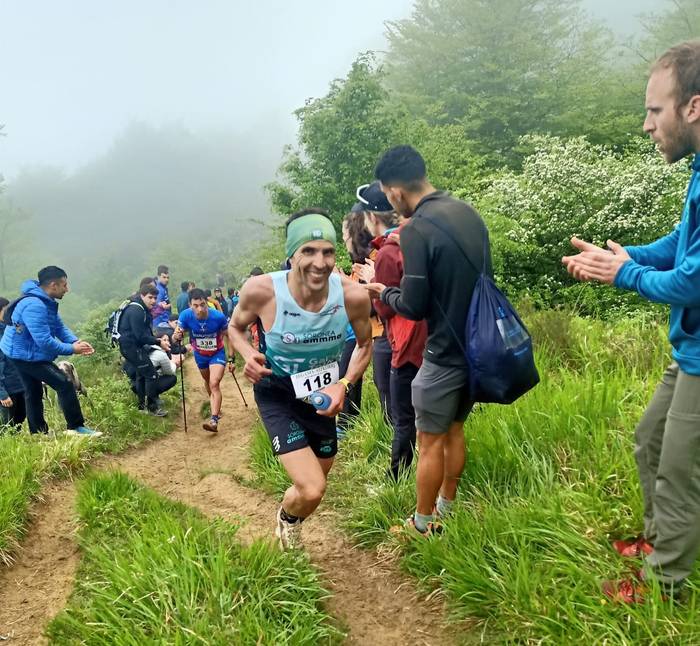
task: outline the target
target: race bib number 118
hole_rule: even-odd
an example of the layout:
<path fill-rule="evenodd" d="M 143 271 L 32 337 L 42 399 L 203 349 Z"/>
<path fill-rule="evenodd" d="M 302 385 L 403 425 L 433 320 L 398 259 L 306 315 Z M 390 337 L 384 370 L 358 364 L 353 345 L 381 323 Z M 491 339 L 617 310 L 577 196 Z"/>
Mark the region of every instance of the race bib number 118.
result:
<path fill-rule="evenodd" d="M 301 399 L 306 397 L 315 392 L 338 382 L 339 378 L 339 366 L 337 361 L 323 366 L 292 375 L 291 379 L 294 389 L 296 398 Z"/>

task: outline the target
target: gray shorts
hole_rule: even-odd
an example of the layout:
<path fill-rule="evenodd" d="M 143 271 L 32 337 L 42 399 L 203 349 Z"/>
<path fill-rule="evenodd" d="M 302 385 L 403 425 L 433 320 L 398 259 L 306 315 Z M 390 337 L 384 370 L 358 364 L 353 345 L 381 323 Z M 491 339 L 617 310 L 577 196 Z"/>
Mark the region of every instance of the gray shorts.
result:
<path fill-rule="evenodd" d="M 418 431 L 434 434 L 446 433 L 452 423 L 457 421 L 464 422 L 473 406 L 469 393 L 468 382 L 468 373 L 466 368 L 460 368 L 440 366 L 425 359 L 412 383 L 412 401 L 416 417 L 416 427 Z"/>

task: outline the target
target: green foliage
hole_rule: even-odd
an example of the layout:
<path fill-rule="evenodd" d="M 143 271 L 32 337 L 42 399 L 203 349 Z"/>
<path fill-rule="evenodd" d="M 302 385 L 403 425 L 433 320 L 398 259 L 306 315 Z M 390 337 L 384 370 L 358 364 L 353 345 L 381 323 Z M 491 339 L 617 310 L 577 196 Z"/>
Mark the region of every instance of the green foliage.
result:
<path fill-rule="evenodd" d="M 163 435 L 172 429 L 172 422 L 151 417 L 137 410 L 127 379 L 121 374 L 116 352 L 99 339 L 106 309 L 93 312 L 83 331 L 86 338 L 95 344 L 97 351 L 93 356 L 73 358 L 73 362 L 88 393 L 87 397 L 81 397 L 81 405 L 88 425 L 103 432 L 103 436 L 94 440 L 64 435 L 65 423 L 54 392 L 50 390 L 45 405 L 45 415 L 51 431 L 49 435 L 30 435 L 25 431 L 15 435 L 9 434 L 5 428 L 0 427 L 0 511 L 0 562 L 9 562 L 26 528 L 29 506 L 39 493 L 44 482 L 51 477 L 64 477 L 79 470 L 95 455 L 120 451 L 149 439 Z M 177 393 L 173 390 L 164 394 L 167 409 L 176 410 Z"/>
<path fill-rule="evenodd" d="M 178 503 L 168 502 L 120 473 L 107 476 L 95 476 L 82 483 L 78 505 L 83 526 L 79 537 L 83 554 L 76 590 L 65 610 L 49 625 L 48 634 L 54 644 L 110 644 L 126 646 L 153 644 L 330 644 L 339 642 L 341 636 L 321 607 L 327 594 L 320 586 L 317 575 L 302 554 L 280 553 L 272 544 L 259 542 L 243 548 L 236 538 L 236 528 L 222 521 L 207 522 L 199 513 Z"/>
<path fill-rule="evenodd" d="M 561 289 L 575 284 L 560 264 L 561 257 L 574 252 L 568 241 L 574 235 L 603 246 L 609 238 L 623 244 L 645 244 L 669 233 L 680 218 L 688 176 L 687 163 L 668 166 L 650 144 L 640 140 L 623 155 L 604 147 L 590 144 L 583 138 L 564 140 L 556 137 L 528 136 L 522 140 L 535 151 L 524 160 L 522 173 L 506 172 L 493 181 L 480 204 L 481 210 L 492 227 L 492 239 L 499 282 L 520 293 L 526 293 L 545 304 L 579 300 L 581 289 L 579 285 L 566 292 Z M 634 295 L 622 306 L 628 309 L 641 301 Z M 596 299 L 605 293 L 589 286 L 594 291 Z"/>
<path fill-rule="evenodd" d="M 655 383 L 670 360 L 664 326 L 642 316 L 609 324 L 573 316 L 569 311 L 525 312 L 535 342 L 542 383 L 512 406 L 480 405 L 473 411 L 464 427 L 470 453 L 453 514 L 445 523 L 445 534 L 435 540 L 395 536 L 388 530 L 411 512 L 415 505 L 414 470 L 396 485 L 388 482 L 384 473 L 389 462 L 389 435 L 378 419 L 377 402 L 370 386 L 359 418 L 343 442 L 326 496 L 358 542 L 398 552 L 405 568 L 429 590 L 445 595 L 453 620 L 467 620 L 487 643 L 598 644 L 697 643 L 700 636 L 698 613 L 698 574 L 691 578 L 688 603 L 674 606 L 655 596 L 645 605 L 631 608 L 606 604 L 600 590 L 601 580 L 629 576 L 629 562 L 617 557 L 608 543 L 613 538 L 636 534 L 642 526 L 641 495 L 634 462 L 632 430 L 652 394 Z"/>
<path fill-rule="evenodd" d="M 638 47 L 645 62 L 650 63 L 670 47 L 684 41 L 697 38 L 700 33 L 700 4 L 695 0 L 664 0 L 660 3 L 658 12 L 642 16 L 642 23 L 645 35 Z"/>
<path fill-rule="evenodd" d="M 355 61 L 346 79 L 333 81 L 327 96 L 310 101 L 295 113 L 299 121 L 299 150 L 287 149 L 285 159 L 280 170 L 284 182 L 267 185 L 275 212 L 288 214 L 303 207 L 320 206 L 330 210 L 338 227 L 342 218 L 354 201 L 356 186 L 371 181 L 373 168 L 381 152 L 392 143 L 398 117 L 390 107 L 388 96 L 381 83 L 382 73 L 377 67 L 371 54 L 363 54 Z"/>
<path fill-rule="evenodd" d="M 630 93 L 620 86 L 622 78 L 611 60 L 613 49 L 611 34 L 601 25 L 591 22 L 581 10 L 579 0 L 500 0 L 495 4 L 489 0 L 417 0 L 410 18 L 389 23 L 388 83 L 412 113 L 434 123 L 462 123 L 475 151 L 486 158 L 492 167 L 517 164 L 522 153 L 516 149 L 519 138 L 526 133 L 590 134 L 598 138 L 614 136 L 616 142 L 629 133 Z M 635 94 L 632 113 L 641 122 L 641 97 Z"/>

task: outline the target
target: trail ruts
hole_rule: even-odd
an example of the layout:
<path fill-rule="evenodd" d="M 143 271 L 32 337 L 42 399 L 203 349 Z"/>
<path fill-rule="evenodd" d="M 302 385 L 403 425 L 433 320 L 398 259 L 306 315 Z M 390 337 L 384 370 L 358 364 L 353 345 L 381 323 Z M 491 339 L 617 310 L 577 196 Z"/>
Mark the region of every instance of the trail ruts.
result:
<path fill-rule="evenodd" d="M 245 408 L 232 378 L 227 374 L 222 383 L 224 402 L 219 434 L 212 434 L 202 430 L 199 412 L 207 394 L 196 370 L 190 363 L 187 370 L 188 400 L 188 435 L 179 428 L 168 436 L 119 456 L 103 458 L 96 465 L 101 469 L 119 469 L 164 495 L 196 507 L 208 516 L 219 516 L 243 524 L 240 535 L 244 541 L 262 537 L 272 539 L 278 499 L 240 484 L 234 476 L 250 477 L 248 445 L 256 413 L 255 407 Z M 444 612 L 440 603 L 419 597 L 415 592 L 415 582 L 397 572 L 395 566 L 371 551 L 354 548 L 337 528 L 335 515 L 323 505 L 304 525 L 304 544 L 313 562 L 323 574 L 324 584 L 333 594 L 327 603 L 328 610 L 348 632 L 347 644 L 369 645 L 409 644 L 417 646 L 451 644 L 457 641 L 443 625 Z M 46 643 L 42 633 L 47 623 L 65 604 L 71 591 L 79 555 L 74 536 L 75 522 L 75 488 L 71 481 L 48 486 L 42 503 L 35 504 L 33 511 L 34 520 L 13 567 L 0 570 L 0 635 L 12 635 L 10 644 L 32 645 Z M 250 386 L 239 379 L 249 403 L 253 398 Z"/>

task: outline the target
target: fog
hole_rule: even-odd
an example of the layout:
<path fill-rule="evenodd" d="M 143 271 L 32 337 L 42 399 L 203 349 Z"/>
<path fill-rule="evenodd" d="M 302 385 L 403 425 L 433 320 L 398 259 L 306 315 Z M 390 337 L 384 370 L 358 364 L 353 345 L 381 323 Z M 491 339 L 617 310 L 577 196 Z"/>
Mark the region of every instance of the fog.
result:
<path fill-rule="evenodd" d="M 265 223 L 273 222 L 262 186 L 273 179 L 285 145 L 294 143 L 296 122 L 292 113 L 310 97 L 323 96 L 334 78 L 343 77 L 360 51 L 384 49 L 384 22 L 410 15 L 412 0 L 354 1 L 325 0 L 238 2 L 212 0 L 196 3 L 169 0 L 98 2 L 83 0 L 7 2 L 0 2 L 0 58 L 4 64 L 0 89 L 0 173 L 5 177 L 5 192 L 16 209 L 16 225 L 6 241 L 16 253 L 7 273 L 11 284 L 45 264 L 64 262 L 80 284 L 98 280 L 90 259 L 99 257 L 103 272 L 124 269 L 125 276 L 155 269 L 152 251 L 172 240 L 205 254 L 212 239 L 226 242 L 229 253 L 241 252 L 266 233 Z M 583 5 L 623 37 L 639 28 L 633 16 L 657 8 L 654 0 L 612 3 L 607 0 L 586 0 Z M 99 287 L 94 285 L 89 298 L 99 299 Z M 209 267 L 213 258 L 201 259 Z"/>

